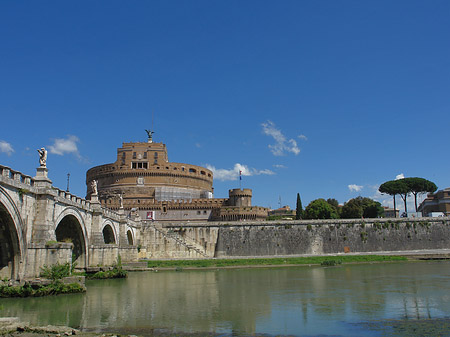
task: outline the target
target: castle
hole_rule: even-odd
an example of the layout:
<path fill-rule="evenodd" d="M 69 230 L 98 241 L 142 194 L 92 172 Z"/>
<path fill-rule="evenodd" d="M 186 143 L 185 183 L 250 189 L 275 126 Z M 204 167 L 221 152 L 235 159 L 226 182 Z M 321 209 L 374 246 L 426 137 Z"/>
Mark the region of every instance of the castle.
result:
<path fill-rule="evenodd" d="M 269 209 L 262 207 L 252 206 L 251 202 L 252 194 L 252 189 L 230 189 L 228 198 L 213 198 L 213 172 L 203 167 L 189 164 L 169 162 L 166 145 L 162 143 L 155 143 L 152 136 L 153 132 L 147 130 L 148 138 L 147 142 L 137 142 L 123 143 L 122 147 L 117 149 L 117 159 L 114 163 L 97 166 L 90 169 L 86 172 L 87 199 L 97 194 L 102 206 L 114 210 L 122 209 L 134 217 L 143 220 L 172 221 L 222 221 L 265 220 Z"/>

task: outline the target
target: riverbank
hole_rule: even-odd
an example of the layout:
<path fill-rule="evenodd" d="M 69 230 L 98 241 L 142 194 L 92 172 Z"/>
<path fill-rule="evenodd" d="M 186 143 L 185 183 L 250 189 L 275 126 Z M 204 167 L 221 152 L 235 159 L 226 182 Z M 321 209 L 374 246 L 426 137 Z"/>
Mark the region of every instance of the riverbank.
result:
<path fill-rule="evenodd" d="M 407 257 L 396 255 L 337 255 L 331 256 L 314 256 L 292 257 L 259 258 L 219 259 L 183 260 L 157 260 L 147 261 L 147 267 L 154 269 L 174 270 L 187 269 L 206 269 L 229 268 L 252 267 L 270 267 L 312 265 L 328 265 L 355 263 L 364 263 L 387 262 L 408 261 Z"/>

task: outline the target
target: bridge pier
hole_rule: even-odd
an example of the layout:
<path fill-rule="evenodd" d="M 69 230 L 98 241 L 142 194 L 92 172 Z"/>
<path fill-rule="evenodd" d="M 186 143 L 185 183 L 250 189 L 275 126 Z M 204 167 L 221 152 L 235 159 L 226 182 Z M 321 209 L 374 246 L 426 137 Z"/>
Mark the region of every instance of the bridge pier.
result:
<path fill-rule="evenodd" d="M 52 210 L 54 209 L 55 199 L 53 195 L 49 193 L 52 187 L 52 182 L 48 177 L 48 169 L 44 167 L 39 167 L 37 170 L 37 174 L 34 180 L 34 186 L 36 189 L 35 199 L 36 197 L 36 211 L 32 228 L 31 243 L 45 245 L 46 242 L 51 241 L 56 241 L 56 237 L 53 220 L 53 214 Z"/>

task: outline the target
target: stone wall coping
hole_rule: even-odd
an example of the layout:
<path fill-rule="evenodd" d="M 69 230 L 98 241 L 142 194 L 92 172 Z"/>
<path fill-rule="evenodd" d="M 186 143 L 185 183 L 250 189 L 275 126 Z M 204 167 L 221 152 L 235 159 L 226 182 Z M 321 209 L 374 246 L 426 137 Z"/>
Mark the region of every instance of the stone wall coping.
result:
<path fill-rule="evenodd" d="M 313 220 L 285 220 L 263 221 L 237 221 L 215 222 L 182 222 L 160 223 L 164 227 L 168 228 L 179 227 L 234 227 L 263 226 L 272 226 L 301 225 L 305 226 L 310 225 L 333 225 L 362 224 L 371 225 L 375 223 L 421 223 L 426 222 L 437 223 L 441 223 L 445 221 L 450 221 L 450 217 L 423 217 L 421 218 L 384 218 L 350 219 L 335 219 Z M 155 221 L 156 224 L 159 221 Z"/>

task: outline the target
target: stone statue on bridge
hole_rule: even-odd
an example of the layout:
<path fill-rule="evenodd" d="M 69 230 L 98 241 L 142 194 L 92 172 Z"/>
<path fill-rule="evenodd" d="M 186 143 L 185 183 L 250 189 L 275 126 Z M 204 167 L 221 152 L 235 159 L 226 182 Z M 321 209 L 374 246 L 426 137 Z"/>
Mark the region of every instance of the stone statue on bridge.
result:
<path fill-rule="evenodd" d="M 40 167 L 45 168 L 46 168 L 47 152 L 47 151 L 43 146 L 42 148 L 37 150 L 39 154 L 40 158 L 39 159 Z"/>
<path fill-rule="evenodd" d="M 91 184 L 92 194 L 93 195 L 98 195 L 98 185 L 97 187 L 98 183 L 97 180 L 92 180 Z"/>
<path fill-rule="evenodd" d="M 119 199 L 120 207 L 122 210 L 123 206 L 123 194 L 119 194 Z"/>

